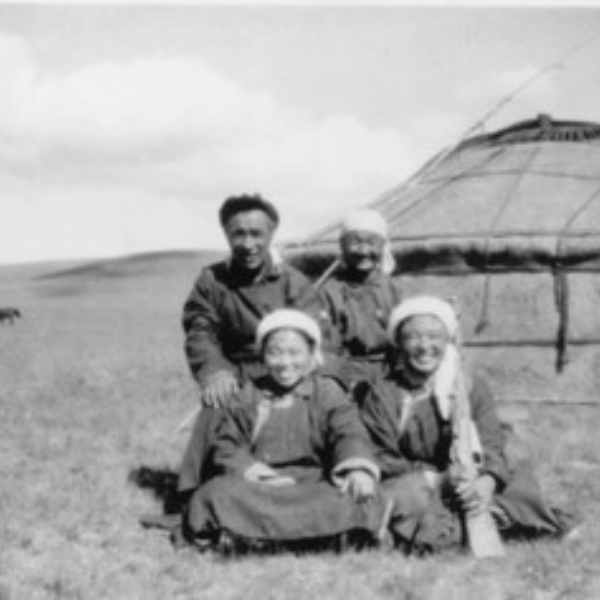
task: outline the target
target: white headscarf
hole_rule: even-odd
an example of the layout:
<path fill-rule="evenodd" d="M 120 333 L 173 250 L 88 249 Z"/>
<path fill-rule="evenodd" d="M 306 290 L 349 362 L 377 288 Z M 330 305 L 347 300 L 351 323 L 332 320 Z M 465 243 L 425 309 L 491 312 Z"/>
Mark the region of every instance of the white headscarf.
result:
<path fill-rule="evenodd" d="M 321 349 L 322 339 L 321 331 L 318 324 L 314 319 L 303 312 L 298 310 L 285 308 L 276 310 L 270 313 L 261 320 L 256 331 L 256 345 L 261 353 L 265 342 L 269 335 L 274 332 L 281 329 L 291 329 L 299 331 L 308 337 L 314 345 L 314 358 L 315 366 L 323 365 L 323 358 Z"/>
<path fill-rule="evenodd" d="M 346 216 L 342 223 L 341 234 L 342 237 L 348 233 L 360 231 L 370 232 L 379 236 L 385 241 L 383 249 L 381 269 L 384 274 L 389 275 L 394 271 L 395 265 L 395 261 L 391 251 L 388 235 L 387 224 L 379 212 L 371 209 L 358 209 Z"/>
<path fill-rule="evenodd" d="M 450 405 L 454 387 L 454 382 L 460 363 L 460 357 L 455 344 L 458 328 L 458 319 L 454 308 L 447 302 L 434 296 L 423 295 L 410 298 L 400 303 L 392 312 L 389 318 L 387 332 L 389 338 L 393 345 L 397 345 L 397 330 L 405 321 L 414 316 L 430 315 L 439 319 L 445 327 L 450 338 L 450 342 L 434 376 L 433 388 L 440 413 L 444 419 L 448 419 L 450 414 Z"/>
<path fill-rule="evenodd" d="M 436 317 L 442 322 L 446 329 L 451 340 L 455 339 L 458 329 L 458 320 L 454 308 L 447 302 L 435 296 L 422 295 L 406 299 L 394 308 L 391 313 L 388 321 L 387 334 L 392 344 L 397 345 L 396 335 L 399 327 L 408 319 L 414 316 L 431 315 Z"/>
<path fill-rule="evenodd" d="M 352 212 L 345 217 L 342 223 L 342 234 L 355 231 L 367 231 L 378 235 L 387 240 L 388 235 L 387 230 L 387 225 L 380 213 L 374 210 L 368 209 L 359 209 Z"/>

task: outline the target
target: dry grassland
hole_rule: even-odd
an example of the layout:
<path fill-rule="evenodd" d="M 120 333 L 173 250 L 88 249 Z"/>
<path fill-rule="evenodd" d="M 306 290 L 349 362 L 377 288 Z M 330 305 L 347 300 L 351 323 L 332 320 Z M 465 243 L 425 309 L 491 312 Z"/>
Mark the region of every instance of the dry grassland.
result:
<path fill-rule="evenodd" d="M 83 273 L 46 280 L 31 280 L 32 273 L 13 269 L 0 272 L 1 303 L 19 305 L 25 318 L 13 327 L 4 324 L 0 330 L 0 542 L 0 600 L 77 599 L 297 599 L 308 598 L 355 599 L 388 598 L 397 600 L 600 599 L 600 420 L 597 408 L 535 408 L 515 426 L 531 446 L 546 495 L 578 512 L 583 521 L 581 538 L 568 542 L 511 546 L 506 560 L 482 563 L 460 554 L 423 560 L 372 551 L 342 555 L 284 556 L 229 561 L 187 550 L 176 553 L 161 532 L 143 530 L 138 524 L 140 514 L 161 511 L 162 502 L 158 493 L 135 484 L 131 476 L 141 471 L 171 481 L 187 437 L 173 432 L 196 402 L 183 358 L 179 317 L 180 305 L 199 264 L 182 264 L 122 277 Z"/>

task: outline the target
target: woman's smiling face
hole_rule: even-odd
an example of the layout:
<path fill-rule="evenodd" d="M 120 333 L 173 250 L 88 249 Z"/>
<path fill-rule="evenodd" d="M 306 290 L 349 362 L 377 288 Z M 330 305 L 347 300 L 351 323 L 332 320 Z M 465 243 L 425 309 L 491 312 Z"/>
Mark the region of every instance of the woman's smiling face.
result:
<path fill-rule="evenodd" d="M 295 329 L 286 328 L 277 330 L 270 334 L 265 342 L 263 354 L 264 362 L 268 372 L 275 382 L 284 388 L 290 388 L 294 386 L 311 371 L 314 365 L 314 353 L 313 348 L 306 336 Z"/>
<path fill-rule="evenodd" d="M 449 341 L 449 337 L 446 327 L 438 318 L 432 315 L 418 315 L 409 318 L 400 326 L 397 332 L 397 342 L 407 366 L 414 371 L 423 375 L 429 376 L 436 372 L 444 355 Z"/>

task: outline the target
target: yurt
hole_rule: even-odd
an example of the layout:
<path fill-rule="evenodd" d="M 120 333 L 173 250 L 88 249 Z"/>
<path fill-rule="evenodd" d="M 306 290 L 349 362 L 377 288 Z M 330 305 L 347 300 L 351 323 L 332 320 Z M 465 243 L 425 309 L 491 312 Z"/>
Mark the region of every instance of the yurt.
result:
<path fill-rule="evenodd" d="M 600 124 L 557 120 L 543 115 L 491 133 L 474 136 L 435 157 L 407 182 L 384 194 L 369 206 L 380 211 L 387 221 L 397 267 L 394 274 L 406 296 L 424 292 L 438 294 L 455 301 L 460 308 L 463 344 L 469 365 L 487 372 L 500 400 L 587 403 L 600 401 Z M 287 248 L 292 260 L 317 280 L 338 256 L 339 224 L 334 224 Z"/>

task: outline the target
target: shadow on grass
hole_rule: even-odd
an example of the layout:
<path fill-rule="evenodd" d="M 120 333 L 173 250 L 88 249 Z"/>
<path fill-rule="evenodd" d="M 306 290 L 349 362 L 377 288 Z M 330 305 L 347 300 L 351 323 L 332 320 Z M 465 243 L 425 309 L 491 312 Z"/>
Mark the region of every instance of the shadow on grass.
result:
<path fill-rule="evenodd" d="M 169 469 L 144 466 L 131 470 L 128 476 L 128 481 L 136 485 L 142 489 L 151 491 L 156 499 L 162 502 L 163 514 L 170 515 L 181 513 L 184 499 L 177 491 L 177 474 Z"/>

